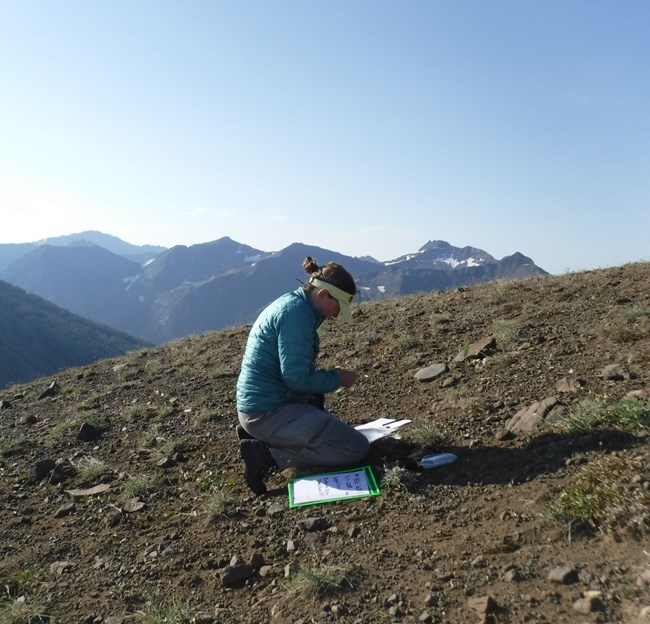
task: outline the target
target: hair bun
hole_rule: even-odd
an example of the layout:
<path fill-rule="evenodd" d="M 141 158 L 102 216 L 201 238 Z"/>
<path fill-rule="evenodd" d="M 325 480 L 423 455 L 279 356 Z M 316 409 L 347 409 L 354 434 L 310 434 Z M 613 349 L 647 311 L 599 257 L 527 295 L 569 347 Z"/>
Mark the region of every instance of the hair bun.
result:
<path fill-rule="evenodd" d="M 303 267 L 304 271 L 310 275 L 321 270 L 317 263 L 313 260 L 311 256 L 307 256 L 303 262 Z"/>

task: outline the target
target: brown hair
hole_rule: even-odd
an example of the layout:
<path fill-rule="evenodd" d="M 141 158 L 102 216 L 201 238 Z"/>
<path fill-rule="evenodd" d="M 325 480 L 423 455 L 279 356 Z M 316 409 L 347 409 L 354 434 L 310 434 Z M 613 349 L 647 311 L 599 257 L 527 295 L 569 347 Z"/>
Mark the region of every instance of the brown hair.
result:
<path fill-rule="evenodd" d="M 330 262 L 320 267 L 309 255 L 303 262 L 303 268 L 310 276 L 326 282 L 352 295 L 356 294 L 357 290 L 354 280 L 348 271 L 342 266 L 334 262 Z M 314 285 L 304 284 L 303 287 L 307 293 L 314 289 Z"/>

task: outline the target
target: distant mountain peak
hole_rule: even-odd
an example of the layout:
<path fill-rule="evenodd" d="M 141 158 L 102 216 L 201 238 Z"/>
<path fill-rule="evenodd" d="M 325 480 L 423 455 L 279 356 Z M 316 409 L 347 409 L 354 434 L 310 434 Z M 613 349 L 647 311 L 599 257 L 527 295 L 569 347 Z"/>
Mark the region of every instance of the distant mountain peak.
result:
<path fill-rule="evenodd" d="M 135 245 L 128 243 L 117 237 L 94 230 L 88 230 L 82 232 L 61 236 L 42 239 L 32 245 L 37 246 L 47 245 L 54 246 L 63 246 L 96 245 L 116 254 L 128 257 L 131 256 L 154 255 L 160 253 L 166 249 L 165 247 L 152 245 Z"/>
<path fill-rule="evenodd" d="M 417 250 L 386 263 L 367 257 L 352 257 L 330 249 L 297 241 L 275 252 L 263 251 L 238 242 L 227 236 L 199 244 L 173 246 L 156 254 L 101 233 L 89 231 L 56 239 L 46 239 L 42 245 L 0 246 L 0 278 L 32 292 L 83 316 L 152 342 L 159 342 L 253 321 L 264 306 L 303 279 L 302 262 L 309 255 L 321 266 L 331 261 L 341 264 L 352 274 L 364 300 L 382 299 L 420 292 L 445 289 L 497 279 L 525 277 L 547 274 L 520 252 L 499 260 L 475 246 L 457 247 L 443 240 L 430 240 Z M 3 269 L 1 253 L 14 260 Z M 118 243 L 128 246 L 115 248 Z"/>

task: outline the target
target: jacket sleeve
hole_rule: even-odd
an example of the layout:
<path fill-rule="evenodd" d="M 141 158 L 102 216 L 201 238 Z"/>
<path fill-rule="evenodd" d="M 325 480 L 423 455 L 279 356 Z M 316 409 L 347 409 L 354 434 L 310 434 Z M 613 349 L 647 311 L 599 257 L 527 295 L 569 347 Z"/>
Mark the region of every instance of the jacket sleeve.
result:
<path fill-rule="evenodd" d="M 283 381 L 290 390 L 300 393 L 325 393 L 335 391 L 340 385 L 339 373 L 316 368 L 314 357 L 319 348 L 319 340 L 312 321 L 308 316 L 312 313 L 308 312 L 299 315 L 285 316 L 278 321 L 277 332 L 280 369 Z"/>

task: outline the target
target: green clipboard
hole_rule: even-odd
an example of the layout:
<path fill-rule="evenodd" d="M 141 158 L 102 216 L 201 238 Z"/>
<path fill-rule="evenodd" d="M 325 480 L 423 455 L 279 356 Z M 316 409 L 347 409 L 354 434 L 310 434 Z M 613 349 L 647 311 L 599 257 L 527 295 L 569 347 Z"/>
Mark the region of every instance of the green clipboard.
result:
<path fill-rule="evenodd" d="M 380 491 L 370 465 L 361 468 L 324 473 L 293 479 L 288 482 L 289 507 L 293 508 L 324 503 L 368 497 L 380 495 Z"/>

